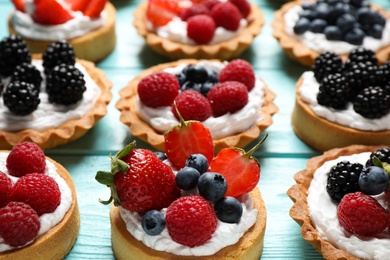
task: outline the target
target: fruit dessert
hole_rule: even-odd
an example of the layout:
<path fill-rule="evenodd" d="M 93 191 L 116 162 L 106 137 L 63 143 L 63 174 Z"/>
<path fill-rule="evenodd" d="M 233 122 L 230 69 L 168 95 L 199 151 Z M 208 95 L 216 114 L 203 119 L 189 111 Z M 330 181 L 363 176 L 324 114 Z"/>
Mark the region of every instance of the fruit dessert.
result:
<path fill-rule="evenodd" d="M 26 42 L 29 50 L 33 53 L 43 53 L 48 45 L 58 40 L 66 40 L 73 45 L 77 57 L 94 62 L 101 60 L 111 53 L 115 47 L 116 43 L 116 34 L 115 30 L 116 16 L 116 11 L 113 5 L 106 0 L 21 0 L 12 0 L 16 9 L 10 15 L 8 19 L 8 26 L 10 34 L 20 35 Z"/>
<path fill-rule="evenodd" d="M 139 35 L 145 38 L 147 45 L 152 49 L 159 54 L 174 60 L 185 58 L 204 59 L 214 59 L 229 60 L 237 57 L 250 46 L 254 38 L 260 33 L 261 29 L 265 22 L 262 12 L 255 4 L 251 4 L 246 0 L 230 0 L 226 1 L 214 0 L 150 0 L 141 3 L 134 13 L 134 19 L 133 24 L 136 28 Z"/>
<path fill-rule="evenodd" d="M 0 259 L 62 259 L 71 249 L 77 239 L 80 223 L 80 219 L 75 188 L 70 174 L 59 164 L 53 160 L 46 157 L 40 147 L 30 142 L 24 142 L 13 147 L 11 151 L 0 151 Z"/>
<path fill-rule="evenodd" d="M 0 120 L 0 148 L 7 149 L 24 141 L 33 141 L 43 148 L 52 148 L 75 140 L 83 135 L 107 113 L 107 105 L 111 99 L 110 89 L 112 84 L 105 78 L 105 73 L 88 61 L 76 59 L 72 46 L 63 40 L 57 41 L 49 46 L 42 55 L 31 55 L 26 46 L 25 42 L 18 36 L 11 36 L 3 39 L 0 43 L 0 86 Z"/>
<path fill-rule="evenodd" d="M 297 173 L 294 177 L 297 183 L 286 192 L 295 203 L 290 211 L 290 216 L 302 226 L 302 236 L 306 240 L 327 259 L 387 259 L 389 252 L 390 239 L 388 227 L 390 223 L 388 215 L 389 203 L 390 148 L 385 146 L 373 146 L 354 145 L 343 148 L 338 148 L 327 151 L 323 155 L 312 158 L 307 163 L 307 168 Z"/>
<path fill-rule="evenodd" d="M 381 144 L 390 145 L 390 61 L 380 66 L 372 51 L 360 47 L 352 50 L 345 64 L 335 53 L 327 52 L 318 56 L 312 70 L 305 72 L 297 82 L 296 93 L 296 103 L 292 115 L 292 123 L 295 133 L 306 143 L 317 150 L 322 151 L 337 147 L 342 147 L 353 144 L 377 145 Z"/>
<path fill-rule="evenodd" d="M 271 92 L 263 81 L 255 76 L 253 69 L 249 63 L 239 58 L 228 63 L 215 60 L 192 60 L 188 59 L 159 65 L 149 68 L 129 82 L 127 86 L 120 91 L 121 97 L 116 106 L 121 112 L 121 121 L 130 127 L 132 135 L 138 137 L 160 150 L 164 150 L 164 133 L 180 122 L 173 104 L 175 102 L 181 114 L 185 120 L 199 120 L 211 130 L 216 152 L 225 147 L 234 146 L 243 147 L 258 137 L 272 122 L 272 115 L 278 111 L 273 102 L 275 95 Z"/>
<path fill-rule="evenodd" d="M 365 0 L 320 0 L 316 1 L 294 1 L 287 3 L 279 10 L 275 14 L 275 19 L 273 23 L 273 35 L 279 42 L 284 51 L 293 59 L 307 66 L 311 66 L 319 54 L 329 51 L 335 52 L 345 60 L 350 52 L 352 50 L 360 46 L 375 52 L 380 63 L 386 62 L 390 57 L 390 12 Z"/>
<path fill-rule="evenodd" d="M 231 147 L 221 150 L 215 157 L 210 131 L 199 121 L 186 121 L 182 118 L 180 123 L 165 134 L 166 152 L 155 152 L 141 148 L 136 148 L 135 140 L 111 158 L 111 171 L 98 171 L 95 179 L 110 188 L 112 197 L 107 201 L 100 201 L 105 204 L 111 204 L 110 212 L 112 245 L 116 259 L 126 259 L 130 255 L 137 259 L 230 259 L 259 259 L 262 252 L 266 220 L 266 210 L 257 184 L 260 178 L 260 164 L 251 154 L 263 144 L 266 136 L 247 153 L 240 148 Z"/>

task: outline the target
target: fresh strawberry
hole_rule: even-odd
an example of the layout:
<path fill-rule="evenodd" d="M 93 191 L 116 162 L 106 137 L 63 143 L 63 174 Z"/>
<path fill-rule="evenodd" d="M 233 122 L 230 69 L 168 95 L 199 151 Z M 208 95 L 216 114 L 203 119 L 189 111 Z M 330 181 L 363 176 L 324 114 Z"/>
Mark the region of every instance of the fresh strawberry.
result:
<path fill-rule="evenodd" d="M 112 167 L 111 172 L 99 171 L 96 176 L 97 181 L 110 187 L 112 195 L 108 201 L 100 201 L 104 204 L 109 204 L 113 199 L 115 206 L 121 206 L 126 209 L 132 211 L 142 213 L 153 209 L 158 210 L 168 206 L 173 201 L 180 196 L 180 190 L 176 187 L 174 174 L 172 168 L 162 162 L 152 151 L 144 149 L 134 149 L 135 142 L 133 142 L 120 151 L 112 158 Z"/>
<path fill-rule="evenodd" d="M 17 10 L 23 12 L 25 12 L 25 4 L 24 0 L 12 0 L 13 3 L 16 9 Z"/>
<path fill-rule="evenodd" d="M 251 155 L 259 148 L 266 139 L 268 135 L 266 135 L 263 139 L 250 150 L 247 152 L 240 148 L 232 147 L 222 149 L 211 162 L 208 171 L 217 172 L 222 175 L 223 175 L 226 180 L 228 188 L 225 194 L 227 196 L 237 197 L 253 190 L 259 182 L 261 169 L 260 170 L 260 165 L 256 158 Z"/>
<path fill-rule="evenodd" d="M 215 33 L 216 27 L 216 25 L 213 19 L 208 15 L 203 14 L 199 14 L 191 17 L 187 20 L 187 36 L 194 41 L 199 44 L 206 44 L 210 42 L 213 38 Z"/>
<path fill-rule="evenodd" d="M 242 109 L 248 102 L 248 91 L 246 86 L 241 83 L 237 81 L 225 81 L 227 82 L 220 83 L 216 85 L 208 92 L 207 97 L 211 105 L 212 111 L 214 117 L 218 117 L 223 115 L 227 113 L 234 113 Z"/>
<path fill-rule="evenodd" d="M 157 72 L 142 78 L 138 85 L 138 95 L 142 103 L 149 107 L 155 108 L 163 106 L 171 106 L 174 99 L 178 94 L 180 89 L 179 81 L 175 75 L 165 72 Z"/>
<path fill-rule="evenodd" d="M 229 2 L 223 2 L 214 6 L 212 10 L 211 11 L 211 15 L 215 22 L 217 26 L 219 26 L 231 31 L 236 31 L 239 27 L 242 16 L 240 12 L 237 7 L 233 4 Z M 230 17 L 227 20 L 226 17 Z"/>
<path fill-rule="evenodd" d="M 88 5 L 91 1 L 89 0 L 64 0 L 64 2 L 68 5 L 71 10 L 75 11 L 79 11 L 84 12 Z"/>
<path fill-rule="evenodd" d="M 45 25 L 55 25 L 62 24 L 72 19 L 73 17 L 69 10 L 68 10 L 59 2 L 55 0 L 34 0 L 35 4 L 36 4 L 34 12 L 32 15 L 33 20 L 37 23 Z"/>
<path fill-rule="evenodd" d="M 36 211 L 39 216 L 45 213 L 49 213 L 53 212 L 57 208 L 61 201 L 61 193 L 58 185 L 56 181 L 48 175 L 44 174 L 35 173 L 31 173 L 24 176 L 19 179 L 15 184 L 12 191 L 11 196 L 11 201 L 18 201 L 23 202 L 28 204 Z"/>
<path fill-rule="evenodd" d="M 148 4 L 146 14 L 147 19 L 154 25 L 157 26 L 163 26 L 167 24 L 174 17 L 179 14 L 179 12 L 180 8 L 178 4 L 178 1 L 166 0 L 148 0 Z"/>
<path fill-rule="evenodd" d="M 211 107 L 208 99 L 199 92 L 194 90 L 187 90 L 182 92 L 176 97 L 174 101 L 176 105 L 177 109 L 172 104 L 172 111 L 176 118 L 180 120 L 178 113 L 177 115 L 177 110 L 179 111 L 184 120 L 192 120 L 203 121 L 211 116 Z"/>
<path fill-rule="evenodd" d="M 85 16 L 88 16 L 92 18 L 98 18 L 104 9 L 107 2 L 107 0 L 91 0 L 86 8 L 83 13 L 84 13 Z"/>
<path fill-rule="evenodd" d="M 183 21 L 187 21 L 190 17 L 201 14 L 209 15 L 210 13 L 210 11 L 205 5 L 201 4 L 195 4 L 191 6 L 183 11 L 180 15 L 180 17 Z"/>
<path fill-rule="evenodd" d="M 248 89 L 248 91 L 251 91 L 255 85 L 255 74 L 253 69 L 249 62 L 246 61 L 241 59 L 237 59 L 228 63 L 221 71 L 219 75 L 219 82 L 232 81 L 237 81 L 243 83 Z"/>
<path fill-rule="evenodd" d="M 14 176 L 19 177 L 23 176 L 29 173 L 44 173 L 46 168 L 46 159 L 44 154 L 42 150 L 39 146 L 34 143 L 30 142 L 23 142 L 13 147 L 6 160 L 6 166 L 10 175 Z"/>
<path fill-rule="evenodd" d="M 193 247 L 202 245 L 211 238 L 212 234 L 215 232 L 217 225 L 217 219 L 214 210 L 210 205 L 207 200 L 200 196 L 186 196 L 180 198 L 175 201 L 167 208 L 166 217 L 166 224 L 170 237 L 176 242 L 189 247 Z"/>
<path fill-rule="evenodd" d="M 11 246 L 16 247 L 25 245 L 28 242 L 36 238 L 38 234 L 40 227 L 40 222 L 39 217 L 35 211 L 27 204 L 20 202 L 11 202 L 5 207 L 0 209 L 0 235 L 4 240 L 5 243 Z"/>
<path fill-rule="evenodd" d="M 250 14 L 251 8 L 250 3 L 246 0 L 227 0 L 236 6 L 239 10 L 243 17 L 245 18 Z"/>
<path fill-rule="evenodd" d="M 358 235 L 365 236 L 369 236 L 377 234 L 383 231 L 387 226 L 387 217 L 386 210 L 372 197 L 361 192 L 356 192 L 347 194 L 343 197 L 337 208 L 337 216 L 340 224 L 344 229 L 353 234 Z"/>
<path fill-rule="evenodd" d="M 10 199 L 10 196 L 12 188 L 12 182 L 10 178 L 4 173 L 0 171 L 0 208 L 6 206 Z"/>

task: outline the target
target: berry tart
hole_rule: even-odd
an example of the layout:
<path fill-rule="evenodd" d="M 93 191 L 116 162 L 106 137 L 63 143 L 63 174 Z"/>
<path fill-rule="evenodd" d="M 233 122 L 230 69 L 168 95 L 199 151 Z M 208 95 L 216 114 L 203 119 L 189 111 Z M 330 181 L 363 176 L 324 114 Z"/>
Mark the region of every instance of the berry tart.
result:
<path fill-rule="evenodd" d="M 329 51 L 334 51 L 345 60 L 350 51 L 360 46 L 374 51 L 380 63 L 386 62 L 390 57 L 390 12 L 365 0 L 332 0 L 302 1 L 287 2 L 282 8 L 275 13 L 275 19 L 273 23 L 273 35 L 279 42 L 284 51 L 293 59 L 306 66 L 311 66 L 319 54 Z"/>
<path fill-rule="evenodd" d="M 180 122 L 174 103 L 184 119 L 201 121 L 211 130 L 216 152 L 225 147 L 234 146 L 243 147 L 258 137 L 272 122 L 272 115 L 278 111 L 273 102 L 275 95 L 271 92 L 263 81 L 255 76 L 253 69 L 249 63 L 241 59 L 237 59 L 230 62 L 223 62 L 215 60 L 193 60 L 189 59 L 157 65 L 146 70 L 129 82 L 127 86 L 120 91 L 121 97 L 116 106 L 121 112 L 121 121 L 130 127 L 131 133 L 160 150 L 164 150 L 164 133 Z M 160 88 L 154 88 L 157 83 Z"/>
<path fill-rule="evenodd" d="M 305 72 L 297 82 L 296 93 L 296 103 L 292 115 L 292 123 L 295 133 L 306 143 L 317 150 L 323 151 L 338 147 L 342 147 L 354 144 L 377 145 L 381 144 L 390 145 L 390 61 L 380 66 L 372 51 L 360 47 L 351 51 L 346 62 L 342 62 L 341 58 L 334 53 L 327 52 L 318 56 L 311 71 Z"/>
<path fill-rule="evenodd" d="M 265 22 L 262 12 L 255 4 L 251 4 L 245 0 L 230 0 L 226 1 L 214 0 L 186 0 L 182 1 L 174 0 L 149 0 L 144 3 L 140 4 L 134 13 L 134 18 L 133 25 L 136 27 L 138 34 L 145 38 L 147 45 L 156 52 L 171 59 L 175 60 L 184 58 L 205 59 L 214 59 L 229 60 L 237 57 L 250 46 L 254 38 L 260 33 L 261 29 Z"/>
<path fill-rule="evenodd" d="M 33 141 L 43 148 L 51 148 L 68 143 L 80 137 L 96 124 L 107 112 L 107 105 L 110 101 L 112 96 L 110 90 L 112 84 L 106 78 L 104 72 L 94 66 L 91 62 L 78 59 L 76 61 L 72 46 L 63 40 L 57 41 L 48 46 L 43 55 L 31 55 L 26 46 L 25 42 L 18 36 L 13 35 L 3 39 L 0 43 L 0 81 L 3 86 L 0 96 L 0 148 L 7 149 L 24 141 Z"/>
<path fill-rule="evenodd" d="M 8 26 L 10 34 L 20 35 L 26 42 L 29 50 L 33 53 L 43 53 L 48 45 L 58 40 L 68 40 L 73 46 L 77 57 L 94 62 L 101 60 L 111 53 L 115 47 L 116 43 L 116 34 L 115 30 L 116 16 L 116 11 L 113 5 L 106 0 L 66 0 L 62 1 L 58 0 L 12 0 L 16 9 L 10 15 L 8 19 Z M 48 15 L 54 13 L 56 15 Z"/>
<path fill-rule="evenodd" d="M 302 236 L 308 242 L 327 259 L 385 259 L 389 256 L 390 237 L 388 227 L 390 223 L 388 214 L 390 198 L 389 193 L 390 155 L 390 148 L 383 146 L 373 146 L 354 145 L 343 148 L 338 148 L 327 151 L 322 155 L 313 158 L 308 161 L 306 169 L 299 172 L 294 177 L 297 183 L 290 188 L 287 193 L 291 199 L 295 202 L 290 211 L 290 216 L 302 226 Z"/>
<path fill-rule="evenodd" d="M 137 149 L 134 142 L 112 157 L 111 172 L 99 171 L 96 175 L 96 180 L 110 188 L 112 197 L 107 201 L 100 201 L 106 204 L 111 204 L 110 212 L 112 245 L 116 259 L 127 259 L 129 255 L 137 259 L 257 259 L 262 255 L 266 218 L 266 209 L 257 184 L 260 178 L 260 163 L 251 155 L 263 142 L 267 136 L 248 152 L 239 148 L 231 147 L 221 150 L 215 157 L 210 131 L 199 121 L 183 121 L 165 134 L 166 151 L 154 153 L 146 149 Z M 191 145 L 187 140 L 191 139 Z"/>
<path fill-rule="evenodd" d="M 11 151 L 0 151 L 0 259 L 62 259 L 70 251 L 76 240 L 79 232 L 80 220 L 75 188 L 70 174 L 59 164 L 51 159 L 46 157 L 40 147 L 30 142 L 24 142 L 13 147 Z"/>

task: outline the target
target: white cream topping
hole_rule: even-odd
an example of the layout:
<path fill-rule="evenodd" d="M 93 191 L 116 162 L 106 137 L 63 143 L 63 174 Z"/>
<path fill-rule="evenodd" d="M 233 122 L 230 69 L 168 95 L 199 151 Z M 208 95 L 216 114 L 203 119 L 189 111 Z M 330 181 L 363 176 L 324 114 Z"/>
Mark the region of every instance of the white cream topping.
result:
<path fill-rule="evenodd" d="M 341 54 L 348 53 L 353 49 L 354 49 L 358 46 L 347 43 L 343 41 L 331 41 L 327 40 L 324 34 L 310 32 L 308 31 L 300 35 L 295 34 L 293 29 L 295 24 L 299 18 L 299 13 L 302 9 L 301 5 L 297 5 L 288 10 L 284 16 L 285 26 L 286 24 L 285 30 L 289 35 L 298 39 L 306 46 L 315 51 L 322 53 L 327 51 L 331 51 L 337 54 Z M 362 46 L 373 51 L 375 51 L 381 48 L 390 44 L 390 21 L 387 20 L 381 39 L 376 39 L 372 37 L 365 37 L 361 46 Z"/>
<path fill-rule="evenodd" d="M 247 129 L 257 122 L 261 120 L 261 116 L 259 110 L 264 102 L 264 84 L 261 80 L 257 78 L 255 83 L 255 87 L 249 92 L 248 102 L 246 106 L 233 114 L 229 113 L 219 117 L 211 117 L 202 122 L 210 131 L 213 139 L 219 139 L 227 136 L 245 131 Z M 163 134 L 174 126 L 180 124 L 172 112 L 170 106 L 166 107 L 153 108 L 145 106 L 137 96 L 136 105 L 136 111 L 140 117 L 157 131 Z M 228 63 L 213 62 L 205 61 L 197 64 L 205 67 L 209 71 L 214 71 L 218 73 Z M 187 64 L 183 63 L 176 67 L 163 70 L 169 73 L 176 74 L 180 72 Z"/>
<path fill-rule="evenodd" d="M 101 93 L 100 89 L 89 75 L 84 67 L 80 64 L 76 62 L 76 66 L 84 75 L 84 79 L 86 83 L 86 90 L 83 94 L 82 100 L 75 104 L 67 106 L 49 103 L 48 99 L 48 95 L 45 91 L 45 77 L 42 82 L 41 91 L 39 95 L 40 103 L 37 110 L 26 116 L 19 116 L 12 114 L 4 104 L 3 98 L 0 98 L 0 130 L 9 131 L 18 131 L 26 129 L 32 129 L 39 130 L 56 127 L 70 120 L 80 118 L 92 110 L 97 100 Z M 44 74 L 41 60 L 33 60 L 32 62 L 41 72 L 42 77 Z M 5 87 L 9 83 L 10 78 L 2 79 L 2 81 Z"/>
<path fill-rule="evenodd" d="M 39 217 L 41 226 L 39 232 L 38 237 L 44 234 L 59 223 L 63 218 L 66 213 L 69 209 L 72 203 L 72 193 L 70 189 L 64 179 L 57 173 L 57 169 L 53 163 L 47 160 L 46 161 L 46 168 L 44 174 L 45 174 L 53 178 L 57 183 L 59 187 L 61 194 L 61 200 L 59 205 L 54 212 L 50 213 L 45 213 Z M 6 165 L 6 160 L 8 153 L 1 152 L 0 155 L 0 170 L 6 174 L 11 178 L 13 185 L 20 178 L 9 175 Z M 3 238 L 0 237 L 0 252 L 11 250 L 16 248 L 9 245 L 4 242 Z M 31 241 L 27 243 L 28 245 L 34 241 Z"/>
<path fill-rule="evenodd" d="M 357 162 L 364 165 L 371 153 L 367 152 L 348 156 L 343 156 L 325 163 L 319 168 L 316 171 L 308 191 L 307 201 L 311 219 L 317 231 L 323 239 L 329 242 L 339 248 L 348 252 L 353 255 L 363 259 L 387 259 L 390 254 L 390 235 L 387 228 L 383 233 L 370 237 L 358 237 L 344 230 L 339 223 L 337 216 L 337 203 L 333 202 L 326 191 L 326 185 L 329 172 L 332 166 L 343 160 L 347 160 L 353 163 Z M 388 209 L 384 193 L 374 197 L 381 205 Z"/>
<path fill-rule="evenodd" d="M 319 84 L 316 80 L 312 71 L 304 72 L 302 76 L 303 80 L 302 84 L 299 89 L 302 100 L 308 104 L 315 114 L 330 121 L 341 125 L 360 130 L 367 131 L 379 131 L 390 130 L 390 113 L 378 119 L 371 119 L 365 118 L 353 110 L 352 102 L 348 104 L 347 109 L 343 110 L 339 110 L 319 105 L 316 98 L 319 91 Z"/>

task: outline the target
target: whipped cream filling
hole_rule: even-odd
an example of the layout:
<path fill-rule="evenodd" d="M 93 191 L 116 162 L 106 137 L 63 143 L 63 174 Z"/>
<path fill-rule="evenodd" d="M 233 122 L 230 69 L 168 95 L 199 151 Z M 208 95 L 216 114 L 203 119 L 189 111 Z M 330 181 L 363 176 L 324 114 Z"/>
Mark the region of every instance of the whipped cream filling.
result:
<path fill-rule="evenodd" d="M 246 106 L 240 110 L 234 113 L 228 113 L 219 117 L 214 117 L 212 116 L 202 122 L 210 131 L 213 139 L 219 139 L 234 134 L 242 132 L 249 128 L 254 124 L 262 119 L 261 115 L 259 111 L 264 102 L 264 84 L 261 79 L 256 78 L 255 86 L 249 93 L 248 102 Z M 170 106 L 155 108 L 148 107 L 141 102 L 137 95 L 136 102 L 136 111 L 143 121 L 149 123 L 157 132 L 164 133 L 173 127 L 179 124 L 179 122 L 173 114 Z M 198 63 L 209 71 L 214 71 L 218 73 L 226 66 L 227 62 L 222 63 L 218 62 L 203 61 Z M 173 68 L 168 68 L 164 70 L 169 73 L 176 74 L 180 73 L 187 64 L 183 63 Z"/>
<path fill-rule="evenodd" d="M 0 130 L 7 131 L 20 131 L 26 129 L 31 129 L 40 130 L 57 127 L 73 119 L 77 119 L 82 117 L 90 111 L 92 110 L 97 100 L 101 93 L 101 91 L 99 87 L 89 75 L 84 67 L 79 62 L 74 65 L 84 74 L 84 78 L 86 85 L 86 90 L 83 94 L 82 100 L 75 104 L 67 106 L 50 103 L 48 99 L 48 95 L 45 91 L 45 79 L 41 60 L 33 60 L 32 62 L 41 72 L 43 79 L 41 86 L 41 91 L 39 95 L 40 100 L 41 100 L 37 110 L 28 115 L 23 116 L 19 116 L 11 113 L 5 105 L 4 106 L 3 98 L 0 98 Z M 5 88 L 10 80 L 10 78 L 3 78 L 1 80 Z"/>
<path fill-rule="evenodd" d="M 59 223 L 63 218 L 69 209 L 72 203 L 72 194 L 71 190 L 63 178 L 57 173 L 57 169 L 55 165 L 50 161 L 46 159 L 46 168 L 44 174 L 45 174 L 53 178 L 57 183 L 59 187 L 61 194 L 61 200 L 59 205 L 54 212 L 50 213 L 45 213 L 39 217 L 41 226 L 39 232 L 38 237 L 44 234 Z M 6 159 L 9 153 L 2 152 L 0 155 L 0 171 L 8 175 L 12 181 L 13 186 L 19 178 L 9 175 L 6 165 Z M 2 237 L 0 235 L 0 252 L 4 252 L 15 248 L 5 243 Z M 33 240 L 25 244 L 27 245 L 33 242 Z"/>
<path fill-rule="evenodd" d="M 302 11 L 302 7 L 299 5 L 293 7 L 285 13 L 284 18 L 285 26 L 285 30 L 290 36 L 298 39 L 306 46 L 314 51 L 322 53 L 328 51 L 333 52 L 337 54 L 344 54 L 349 52 L 357 47 L 356 45 L 353 45 L 343 41 L 331 41 L 327 40 L 324 34 L 320 33 L 314 33 L 308 31 L 300 35 L 295 34 L 293 29 L 295 24 L 298 20 L 300 11 Z M 381 48 L 390 44 L 390 21 L 387 20 L 381 39 L 377 39 L 368 36 L 364 38 L 362 46 L 373 51 L 377 51 Z"/>
<path fill-rule="evenodd" d="M 300 85 L 299 93 L 303 101 L 308 104 L 315 114 L 332 122 L 348 127 L 360 130 L 367 131 L 383 131 L 390 130 L 390 113 L 378 119 L 371 119 L 365 118 L 353 110 L 352 102 L 348 104 L 347 109 L 343 110 L 339 110 L 323 106 L 318 104 L 317 99 L 317 94 L 319 91 L 319 84 L 316 80 L 312 71 L 308 71 L 303 73 L 302 77 L 303 79 L 301 87 Z"/>
<path fill-rule="evenodd" d="M 311 219 L 317 231 L 323 239 L 331 243 L 336 247 L 346 251 L 355 256 L 364 259 L 387 259 L 390 254 L 390 235 L 388 229 L 381 233 L 371 237 L 357 236 L 345 231 L 341 226 L 337 218 L 337 203 L 331 200 L 326 191 L 326 185 L 329 172 L 332 166 L 343 160 L 347 160 L 353 163 L 357 162 L 364 165 L 369 157 L 370 152 L 366 152 L 349 156 L 343 156 L 325 163 L 315 171 L 312 181 L 308 190 L 308 194 L 307 201 Z M 384 193 L 373 197 L 388 211 L 386 200 Z"/>

